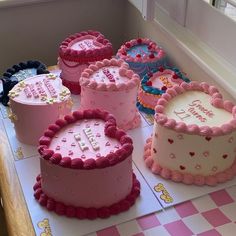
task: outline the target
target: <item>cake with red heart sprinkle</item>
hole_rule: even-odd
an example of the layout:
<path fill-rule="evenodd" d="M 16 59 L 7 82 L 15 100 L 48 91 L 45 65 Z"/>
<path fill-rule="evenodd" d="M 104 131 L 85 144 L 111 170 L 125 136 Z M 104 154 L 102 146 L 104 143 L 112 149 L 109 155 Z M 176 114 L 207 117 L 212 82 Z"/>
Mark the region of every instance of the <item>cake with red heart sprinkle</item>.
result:
<path fill-rule="evenodd" d="M 144 156 L 145 162 L 152 172 L 161 176 L 166 179 L 170 179 L 176 182 L 182 182 L 186 184 L 204 185 L 204 184 L 212 186 L 225 182 L 233 178 L 236 173 L 236 163 L 235 159 L 236 153 L 236 106 L 228 100 L 224 100 L 217 88 L 204 82 L 200 83 L 194 82 L 187 83 L 183 82 L 180 86 L 176 85 L 166 91 L 158 100 L 155 109 L 155 115 L 153 131 L 153 135 L 147 141 L 145 147 Z"/>

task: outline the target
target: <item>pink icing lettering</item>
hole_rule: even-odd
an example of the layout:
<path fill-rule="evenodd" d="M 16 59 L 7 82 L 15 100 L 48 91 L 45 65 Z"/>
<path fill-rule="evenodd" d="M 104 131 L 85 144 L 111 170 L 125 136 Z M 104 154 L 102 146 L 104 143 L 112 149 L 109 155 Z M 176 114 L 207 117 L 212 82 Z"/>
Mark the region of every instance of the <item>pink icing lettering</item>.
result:
<path fill-rule="evenodd" d="M 187 110 L 192 114 L 198 119 L 202 122 L 206 122 L 206 118 L 203 117 L 192 107 Z"/>
<path fill-rule="evenodd" d="M 51 97 L 56 98 L 57 97 L 57 93 L 55 89 L 52 85 L 49 79 L 43 79 L 43 81 L 51 96 Z"/>
<path fill-rule="evenodd" d="M 24 89 L 24 92 L 27 98 L 31 98 L 32 96 L 32 94 L 29 89 L 27 85 Z"/>
<path fill-rule="evenodd" d="M 109 80 L 111 82 L 115 82 L 114 76 L 113 76 L 107 68 L 103 68 L 102 70 L 104 74 Z"/>
<path fill-rule="evenodd" d="M 210 118 L 213 118 L 214 114 L 211 110 L 209 110 L 206 108 L 200 103 L 203 103 L 199 100 L 195 100 L 190 104 L 189 105 L 189 106 L 198 108 L 198 109 Z"/>
<path fill-rule="evenodd" d="M 39 94 L 37 92 L 34 88 L 34 85 L 32 84 L 30 84 L 28 85 L 30 90 L 34 97 L 35 98 L 39 98 Z"/>

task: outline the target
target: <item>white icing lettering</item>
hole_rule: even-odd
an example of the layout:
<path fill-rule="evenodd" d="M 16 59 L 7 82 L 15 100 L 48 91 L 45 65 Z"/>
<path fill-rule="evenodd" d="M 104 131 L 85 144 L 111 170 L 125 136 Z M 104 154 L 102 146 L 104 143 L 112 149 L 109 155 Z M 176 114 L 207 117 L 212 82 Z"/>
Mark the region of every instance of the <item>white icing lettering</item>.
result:
<path fill-rule="evenodd" d="M 92 132 L 91 128 L 87 128 L 83 129 L 83 130 L 91 145 L 93 149 L 94 151 L 95 149 L 95 151 L 100 149 L 100 148 L 97 142 L 95 137 Z"/>
<path fill-rule="evenodd" d="M 43 81 L 51 96 L 51 97 L 56 98 L 57 97 L 57 93 L 55 89 L 51 83 L 49 79 L 43 79 Z"/>
<path fill-rule="evenodd" d="M 32 94 L 29 89 L 27 85 L 24 89 L 24 92 L 27 98 L 31 98 L 32 96 Z"/>
<path fill-rule="evenodd" d="M 30 90 L 34 97 L 35 98 L 39 98 L 39 95 L 35 89 L 33 84 L 29 84 L 28 86 Z"/>

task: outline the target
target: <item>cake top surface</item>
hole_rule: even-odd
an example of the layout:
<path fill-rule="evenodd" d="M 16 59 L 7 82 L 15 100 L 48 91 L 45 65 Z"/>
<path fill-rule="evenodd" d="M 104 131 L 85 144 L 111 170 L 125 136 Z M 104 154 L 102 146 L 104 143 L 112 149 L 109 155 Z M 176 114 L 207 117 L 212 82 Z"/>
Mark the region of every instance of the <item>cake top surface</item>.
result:
<path fill-rule="evenodd" d="M 113 53 L 112 45 L 100 32 L 89 30 L 91 31 L 85 31 L 72 35 L 71 35 L 62 42 L 59 49 L 59 56 L 63 59 L 70 61 L 82 63 L 87 63 L 95 61 L 104 59 L 105 58 L 111 58 L 111 57 Z"/>
<path fill-rule="evenodd" d="M 140 38 L 138 39 L 134 39 L 123 44 L 119 50 L 118 49 L 117 56 L 120 58 L 129 62 L 144 62 L 142 63 L 148 62 L 152 62 L 164 57 L 165 56 L 165 52 L 154 42 L 149 39 L 145 38 Z"/>
<path fill-rule="evenodd" d="M 62 85 L 62 83 L 61 79 L 53 74 L 41 74 L 43 75 L 38 75 L 31 77 L 28 78 L 20 82 L 14 86 L 12 90 L 9 91 L 9 97 L 13 100 L 20 103 L 31 105 L 43 105 L 57 103 L 61 102 L 68 99 L 70 96 L 70 92 L 67 88 Z"/>
<path fill-rule="evenodd" d="M 183 82 L 180 86 L 176 85 L 166 91 L 157 102 L 155 118 L 156 122 L 169 128 L 174 129 L 179 132 L 184 132 L 192 134 L 199 134 L 205 136 L 215 136 L 230 133 L 236 129 L 236 115 L 235 117 L 236 107 L 233 103 L 227 100 L 223 101 L 222 96 L 216 88 L 205 83 L 192 82 L 188 83 Z"/>
<path fill-rule="evenodd" d="M 68 115 L 63 119 L 57 120 L 55 124 L 49 126 L 40 140 L 39 152 L 42 158 L 49 160 L 54 164 L 57 164 L 65 167 L 79 169 L 85 169 L 104 168 L 113 165 L 122 161 L 132 154 L 133 147 L 132 144 L 132 139 L 123 131 L 116 128 L 116 122 L 113 116 L 107 112 L 105 112 L 98 110 L 86 110 L 84 111 L 75 111 L 72 115 Z"/>
<path fill-rule="evenodd" d="M 175 85 L 179 85 L 184 81 L 189 83 L 189 79 L 182 74 L 177 68 L 169 68 L 171 67 L 166 68 L 160 67 L 158 70 L 152 73 L 151 72 L 145 75 L 141 82 L 141 87 L 145 92 L 157 95 L 163 94 L 167 89 L 172 87 Z"/>
<path fill-rule="evenodd" d="M 81 74 L 80 83 L 81 86 L 85 86 L 89 88 L 98 90 L 103 91 L 118 91 L 132 88 L 138 86 L 140 82 L 139 76 L 129 69 L 129 65 L 122 60 L 113 59 L 110 60 L 106 59 L 102 61 L 96 62 L 95 64 L 91 65 Z"/>

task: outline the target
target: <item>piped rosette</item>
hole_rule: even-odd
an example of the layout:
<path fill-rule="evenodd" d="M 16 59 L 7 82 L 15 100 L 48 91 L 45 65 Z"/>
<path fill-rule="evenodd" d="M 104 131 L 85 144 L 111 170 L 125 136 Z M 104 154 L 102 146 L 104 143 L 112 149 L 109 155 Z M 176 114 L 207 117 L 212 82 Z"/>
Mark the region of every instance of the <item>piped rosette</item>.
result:
<path fill-rule="evenodd" d="M 166 91 L 157 102 L 155 109 L 155 120 L 152 137 L 147 140 L 144 157 L 146 165 L 150 168 L 153 173 L 161 175 L 164 179 L 170 179 L 176 182 L 182 182 L 186 184 L 207 185 L 215 186 L 214 185 L 230 180 L 236 173 L 235 151 L 236 139 L 236 106 L 231 102 L 223 99 L 216 86 L 211 86 L 204 82 L 201 83 L 195 82 L 186 83 L 184 82 L 179 85 L 175 85 Z"/>
<path fill-rule="evenodd" d="M 137 106 L 139 110 L 145 113 L 150 114 L 154 114 L 155 112 L 155 107 L 159 98 L 161 97 L 161 95 L 165 93 L 167 89 L 172 87 L 175 85 L 179 85 L 183 82 L 190 82 L 190 81 L 179 69 L 165 66 L 166 67 L 159 67 L 159 68 L 148 73 L 142 78 L 140 89 L 139 87 Z"/>
<path fill-rule="evenodd" d="M 38 150 L 40 154 L 41 175 L 37 178 L 37 182 L 34 187 L 35 192 L 34 195 L 41 205 L 51 211 L 55 211 L 58 215 L 65 215 L 69 217 L 76 217 L 80 219 L 89 218 L 87 219 L 104 218 L 128 210 L 134 203 L 140 192 L 140 185 L 132 171 L 132 154 L 133 148 L 132 139 L 123 131 L 117 128 L 115 118 L 107 112 L 98 110 L 73 111 L 72 115 L 67 115 L 62 119 L 58 119 L 55 124 L 51 124 L 40 139 Z"/>
<path fill-rule="evenodd" d="M 141 78 L 147 73 L 156 68 L 165 65 L 167 60 L 166 58 L 166 54 L 163 49 L 156 44 L 156 43 L 149 39 L 145 38 L 137 38 L 139 39 L 134 39 L 127 42 L 123 44 L 120 48 L 117 53 L 117 57 L 124 60 L 129 64 L 130 68 L 140 75 Z"/>
<path fill-rule="evenodd" d="M 62 71 L 61 76 L 64 85 L 68 87 L 73 94 L 79 94 L 80 92 L 79 79 L 81 74 L 84 69 L 88 67 L 88 65 L 94 62 L 102 60 L 106 58 L 109 59 L 113 56 L 113 51 L 112 44 L 102 34 L 96 31 L 90 30 L 88 31 L 83 31 L 70 36 L 63 41 L 60 46 L 59 51 L 59 57 L 58 64 Z"/>
<path fill-rule="evenodd" d="M 113 114 L 116 118 L 117 124 L 119 128 L 126 130 L 134 128 L 140 125 L 140 116 L 136 108 L 136 100 L 138 89 L 140 83 L 140 79 L 138 75 L 134 73 L 124 61 L 112 58 L 111 60 L 105 59 L 94 64 L 89 66 L 81 75 L 80 81 L 81 89 L 81 106 L 83 110 L 87 108 L 92 109 L 100 109 L 105 110 Z"/>

